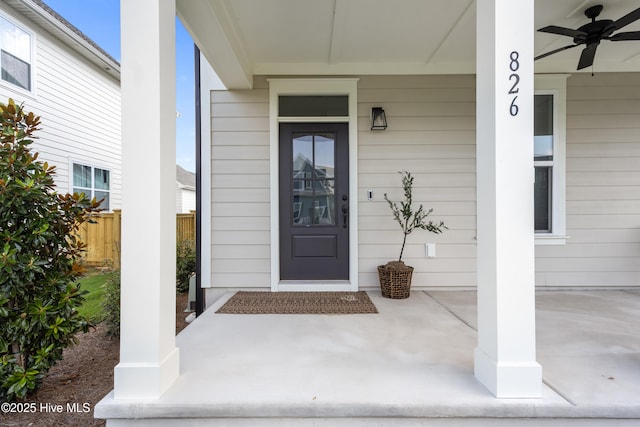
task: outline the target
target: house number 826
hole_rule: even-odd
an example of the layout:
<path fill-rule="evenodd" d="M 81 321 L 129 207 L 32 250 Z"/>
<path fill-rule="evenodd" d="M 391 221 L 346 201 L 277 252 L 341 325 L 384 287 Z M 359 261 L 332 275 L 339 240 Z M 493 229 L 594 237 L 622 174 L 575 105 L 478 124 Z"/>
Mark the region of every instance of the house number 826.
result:
<path fill-rule="evenodd" d="M 518 60 L 519 58 L 519 51 L 512 51 L 510 54 L 510 61 L 509 68 L 512 72 L 509 76 L 509 80 L 512 84 L 511 88 L 508 93 L 509 95 L 513 95 L 510 105 L 509 110 L 511 116 L 517 116 L 519 111 L 518 105 L 516 104 L 517 96 L 516 94 L 519 93 L 519 86 L 520 77 L 517 72 L 520 65 Z"/>

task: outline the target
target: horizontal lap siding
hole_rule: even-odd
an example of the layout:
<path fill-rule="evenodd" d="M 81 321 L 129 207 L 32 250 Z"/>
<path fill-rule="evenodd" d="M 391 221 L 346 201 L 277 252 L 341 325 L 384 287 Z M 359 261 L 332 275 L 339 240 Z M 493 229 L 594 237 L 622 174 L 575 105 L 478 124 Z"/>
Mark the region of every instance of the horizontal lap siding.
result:
<path fill-rule="evenodd" d="M 254 90 L 214 91 L 211 96 L 212 126 L 212 283 L 214 287 L 270 287 L 270 234 L 269 115 L 268 91 L 265 80 L 259 80 Z"/>
<path fill-rule="evenodd" d="M 69 161 L 110 169 L 111 175 L 111 209 L 121 208 L 121 165 L 120 96 L 119 83 L 111 78 L 104 75 L 94 67 L 71 57 L 52 42 L 39 51 L 37 73 L 37 109 L 42 118 L 42 132 L 37 146 L 43 152 L 59 153 L 65 156 L 57 165 L 59 173 L 58 186 L 72 192 L 70 181 Z M 50 43 L 40 37 L 40 44 Z"/>
<path fill-rule="evenodd" d="M 4 83 L 0 84 L 0 101 L 5 103 L 8 96 L 25 105 L 25 109 L 41 116 L 41 124 L 34 147 L 40 154 L 40 159 L 56 166 L 56 184 L 61 192 L 71 191 L 70 160 L 111 170 L 111 209 L 119 209 L 121 205 L 121 134 L 120 93 L 119 82 L 80 56 L 68 47 L 31 22 L 25 19 L 18 21 L 34 34 L 35 39 L 32 70 L 34 74 L 33 91 L 30 95 L 12 89 L 11 85 Z"/>
<path fill-rule="evenodd" d="M 536 248 L 537 260 L 537 284 L 544 286 L 640 286 L 640 74 L 602 74 L 592 76 L 588 74 L 575 75 L 568 79 L 567 98 L 567 231 L 569 238 L 565 246 L 540 246 Z"/>
<path fill-rule="evenodd" d="M 450 229 L 439 236 L 420 230 L 409 236 L 403 259 L 415 267 L 414 285 L 418 287 L 472 287 L 476 285 L 476 244 L 475 81 L 473 76 L 363 76 L 358 83 L 358 133 L 359 281 L 362 288 L 378 287 L 376 266 L 398 257 L 402 236 L 383 197 L 386 192 L 394 201 L 402 198 L 399 171 L 408 169 L 415 177 L 415 201 L 433 209 L 433 221 L 444 220 Z M 627 286 L 640 284 L 640 74 L 575 75 L 568 79 L 567 126 L 567 233 L 570 237 L 565 246 L 536 246 L 536 285 L 553 287 L 586 286 Z M 257 78 L 255 90 L 214 92 L 212 96 L 213 182 L 213 284 L 222 287 L 269 287 L 270 263 L 268 87 L 264 78 Z M 384 106 L 389 126 L 385 131 L 370 131 L 369 113 L 372 106 Z M 437 243 L 437 258 L 426 259 L 424 245 L 427 241 Z M 373 190 L 374 200 L 367 200 L 367 190 Z"/>
<path fill-rule="evenodd" d="M 392 200 L 402 199 L 401 176 L 396 172 L 406 170 L 414 175 L 414 201 L 434 210 L 432 217 L 434 221 L 444 220 L 449 228 L 439 236 L 419 229 L 409 236 L 403 260 L 415 268 L 413 283 L 416 287 L 476 286 L 475 197 L 475 82 L 473 76 L 365 76 L 359 82 L 358 100 L 359 188 L 359 253 L 360 287 L 378 287 L 376 266 L 398 258 L 402 240 L 402 232 L 392 217 L 383 195 L 387 192 Z M 384 106 L 389 128 L 382 132 L 370 131 L 369 113 L 372 106 Z M 436 242 L 437 258 L 425 259 L 425 242 Z M 367 190 L 374 190 L 374 200 L 367 200 Z"/>

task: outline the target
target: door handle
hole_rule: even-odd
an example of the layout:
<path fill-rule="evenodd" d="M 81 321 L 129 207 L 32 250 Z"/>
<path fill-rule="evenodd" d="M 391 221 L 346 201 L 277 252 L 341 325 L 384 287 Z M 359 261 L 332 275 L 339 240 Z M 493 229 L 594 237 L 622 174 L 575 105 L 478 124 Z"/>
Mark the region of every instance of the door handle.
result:
<path fill-rule="evenodd" d="M 343 228 L 347 228 L 348 222 L 348 206 L 347 204 L 343 204 L 342 206 L 343 220 Z"/>

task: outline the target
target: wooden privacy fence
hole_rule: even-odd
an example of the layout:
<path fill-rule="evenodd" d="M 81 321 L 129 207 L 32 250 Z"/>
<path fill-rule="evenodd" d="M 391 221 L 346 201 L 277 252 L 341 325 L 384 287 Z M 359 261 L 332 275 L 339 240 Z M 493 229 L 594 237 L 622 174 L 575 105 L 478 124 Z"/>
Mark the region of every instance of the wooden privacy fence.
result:
<path fill-rule="evenodd" d="M 86 223 L 82 225 L 79 234 L 80 240 L 87 245 L 83 258 L 85 264 L 91 266 L 108 266 L 119 269 L 120 263 L 121 220 L 122 210 L 115 210 L 112 212 L 99 214 L 94 217 L 95 223 Z M 196 231 L 195 211 L 185 214 L 177 214 L 176 219 L 176 242 L 195 242 Z"/>

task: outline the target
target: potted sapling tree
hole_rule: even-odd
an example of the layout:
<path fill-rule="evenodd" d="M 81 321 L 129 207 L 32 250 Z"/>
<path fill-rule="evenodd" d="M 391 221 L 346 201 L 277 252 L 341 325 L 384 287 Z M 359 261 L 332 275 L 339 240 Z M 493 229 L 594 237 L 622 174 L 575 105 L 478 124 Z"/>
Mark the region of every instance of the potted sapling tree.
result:
<path fill-rule="evenodd" d="M 402 260 L 408 235 L 416 229 L 420 229 L 439 234 L 447 228 L 443 222 L 436 223 L 427 219 L 434 209 L 425 210 L 421 203 L 415 211 L 413 207 L 413 185 L 414 177 L 407 171 L 399 172 L 402 176 L 402 186 L 404 194 L 404 200 L 397 202 L 391 201 L 385 192 L 384 197 L 392 212 L 393 217 L 402 230 L 403 238 L 398 260 L 391 261 L 384 265 L 377 266 L 379 280 L 383 297 L 398 299 L 408 298 L 410 294 L 411 279 L 414 268 L 405 264 Z"/>

